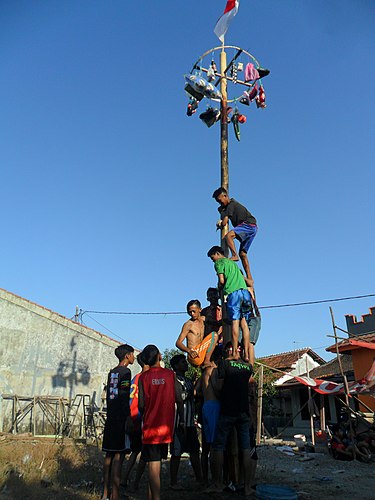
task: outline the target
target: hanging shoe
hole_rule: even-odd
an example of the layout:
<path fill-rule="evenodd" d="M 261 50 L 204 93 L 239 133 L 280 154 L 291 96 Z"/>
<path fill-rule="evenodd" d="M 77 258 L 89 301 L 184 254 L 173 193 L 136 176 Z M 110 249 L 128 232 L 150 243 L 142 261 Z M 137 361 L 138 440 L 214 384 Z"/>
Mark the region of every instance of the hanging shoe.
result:
<path fill-rule="evenodd" d="M 231 114 L 233 110 L 232 107 L 228 106 L 227 109 L 227 123 L 229 124 L 231 121 L 231 119 L 229 115 Z"/>
<path fill-rule="evenodd" d="M 236 110 L 233 115 L 231 120 L 233 124 L 234 131 L 237 141 L 240 141 L 240 129 L 238 117 L 238 111 Z"/>
<path fill-rule="evenodd" d="M 187 116 L 192 116 L 196 111 L 198 107 L 199 102 L 193 97 L 191 97 L 188 104 L 187 109 Z"/>
<path fill-rule="evenodd" d="M 258 85 L 256 84 L 248 91 L 244 91 L 244 93 L 242 97 L 240 98 L 239 102 L 245 105 L 250 105 L 251 103 L 256 97 L 258 93 Z"/>
<path fill-rule="evenodd" d="M 256 84 L 248 93 L 250 101 L 253 101 L 257 95 L 258 93 L 258 85 Z"/>
<path fill-rule="evenodd" d="M 268 76 L 270 74 L 270 70 L 268 69 L 262 68 L 258 67 L 260 68 L 257 68 L 257 70 L 259 74 L 259 78 L 262 78 Z"/>
<path fill-rule="evenodd" d="M 209 128 L 217 122 L 220 118 L 220 112 L 218 109 L 209 107 L 205 112 L 204 112 L 199 115 L 199 117 L 207 126 Z"/>
<path fill-rule="evenodd" d="M 259 91 L 259 93 L 256 98 L 256 102 L 257 108 L 262 108 L 262 109 L 266 108 L 266 104 L 265 102 L 266 98 L 265 93 L 263 86 L 260 86 Z"/>
<path fill-rule="evenodd" d="M 197 101 L 201 101 L 204 97 L 204 94 L 201 93 L 197 91 L 188 83 L 185 87 L 185 91 L 195 98 Z"/>
<path fill-rule="evenodd" d="M 245 105 L 249 106 L 251 102 L 249 97 L 249 93 L 246 91 L 244 91 L 244 93 L 239 100 L 240 103 Z"/>

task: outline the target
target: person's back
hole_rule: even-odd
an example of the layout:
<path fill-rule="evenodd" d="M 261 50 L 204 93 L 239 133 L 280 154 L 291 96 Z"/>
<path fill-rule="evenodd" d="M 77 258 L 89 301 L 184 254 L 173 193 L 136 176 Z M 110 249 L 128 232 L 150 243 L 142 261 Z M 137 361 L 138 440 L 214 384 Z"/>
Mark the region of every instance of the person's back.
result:
<path fill-rule="evenodd" d="M 143 423 L 143 443 L 148 444 L 171 443 L 173 436 L 175 405 L 174 378 L 174 373 L 170 370 L 160 367 L 152 367 L 146 372 L 141 374 L 139 380 L 142 385 L 144 402 Z"/>
<path fill-rule="evenodd" d="M 253 370 L 251 365 L 241 359 L 233 360 L 226 359 L 221 361 L 218 368 L 218 378 L 223 379 L 223 383 L 220 400 L 221 402 L 221 413 L 225 415 L 235 416 L 241 413 L 249 414 L 248 399 L 248 388 L 249 380 Z"/>
<path fill-rule="evenodd" d="M 139 397 L 138 406 L 143 418 L 142 437 L 142 449 L 141 460 L 148 463 L 149 473 L 149 498 L 152 500 L 160 500 L 160 476 L 161 460 L 167 458 L 168 448 L 168 444 L 172 441 L 173 437 L 175 408 L 175 374 L 170 370 L 160 367 L 161 355 L 159 349 L 154 345 L 148 345 L 143 349 L 142 356 L 144 363 L 151 368 L 140 375 L 138 384 L 139 388 Z"/>
<path fill-rule="evenodd" d="M 243 276 L 240 270 L 235 262 L 225 257 L 223 257 L 216 261 L 214 266 L 217 273 L 223 274 L 225 278 L 224 293 L 228 295 L 238 290 L 247 290 L 247 285 Z"/>

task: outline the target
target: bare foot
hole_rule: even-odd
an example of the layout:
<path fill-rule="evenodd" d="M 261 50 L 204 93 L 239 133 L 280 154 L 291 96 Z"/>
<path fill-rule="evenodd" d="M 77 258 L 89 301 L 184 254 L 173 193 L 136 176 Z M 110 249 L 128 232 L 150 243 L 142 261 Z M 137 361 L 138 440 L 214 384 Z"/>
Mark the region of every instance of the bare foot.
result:
<path fill-rule="evenodd" d="M 213 366 L 214 365 L 210 362 L 206 362 L 208 363 L 205 363 L 200 366 L 202 370 L 203 369 L 208 368 Z"/>
<path fill-rule="evenodd" d="M 234 261 L 239 261 L 239 256 L 236 254 L 233 255 L 228 259 Z"/>
<path fill-rule="evenodd" d="M 237 354 L 233 354 L 233 355 L 226 358 L 226 359 L 231 360 L 238 360 L 240 359 L 240 355 L 238 352 Z"/>

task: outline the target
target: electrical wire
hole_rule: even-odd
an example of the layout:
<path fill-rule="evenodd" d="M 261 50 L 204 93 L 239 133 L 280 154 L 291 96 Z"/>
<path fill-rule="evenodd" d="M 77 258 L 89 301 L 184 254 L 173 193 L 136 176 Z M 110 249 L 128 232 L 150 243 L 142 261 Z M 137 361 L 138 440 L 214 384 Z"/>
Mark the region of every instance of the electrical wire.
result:
<path fill-rule="evenodd" d="M 291 307 L 295 307 L 308 305 L 312 305 L 326 303 L 343 301 L 366 298 L 375 297 L 375 294 L 367 294 L 365 295 L 361 295 L 338 298 L 331 299 L 327 299 L 294 303 L 290 303 L 277 305 L 259 306 L 258 305 L 259 309 L 270 309 Z M 96 314 L 121 315 L 161 315 L 165 316 L 170 315 L 177 315 L 186 314 L 186 311 L 166 312 L 132 312 L 110 311 L 103 311 L 87 310 L 82 312 L 82 315 L 87 313 Z"/>
<path fill-rule="evenodd" d="M 88 314 L 87 313 L 87 317 L 88 317 L 96 323 L 106 330 L 123 342 L 125 341 L 127 343 L 128 341 L 124 339 L 105 326 L 101 323 L 96 320 Z M 133 344 L 131 344 L 132 346 L 141 351 L 143 349 L 141 349 Z"/>

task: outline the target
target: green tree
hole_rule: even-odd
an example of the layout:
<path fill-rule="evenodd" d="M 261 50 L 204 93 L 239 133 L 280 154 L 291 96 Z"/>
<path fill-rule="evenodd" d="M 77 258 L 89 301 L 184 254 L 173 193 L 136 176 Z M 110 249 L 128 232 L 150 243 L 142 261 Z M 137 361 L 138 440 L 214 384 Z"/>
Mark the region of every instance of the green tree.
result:
<path fill-rule="evenodd" d="M 167 347 L 162 354 L 162 358 L 165 366 L 165 368 L 172 369 L 171 364 L 170 366 L 170 361 L 172 357 L 178 354 L 184 354 L 186 353 L 182 353 L 179 349 L 175 348 L 168 349 Z M 194 381 L 201 375 L 201 371 L 200 369 L 189 364 L 188 363 L 189 368 L 186 374 L 187 377 Z"/>

